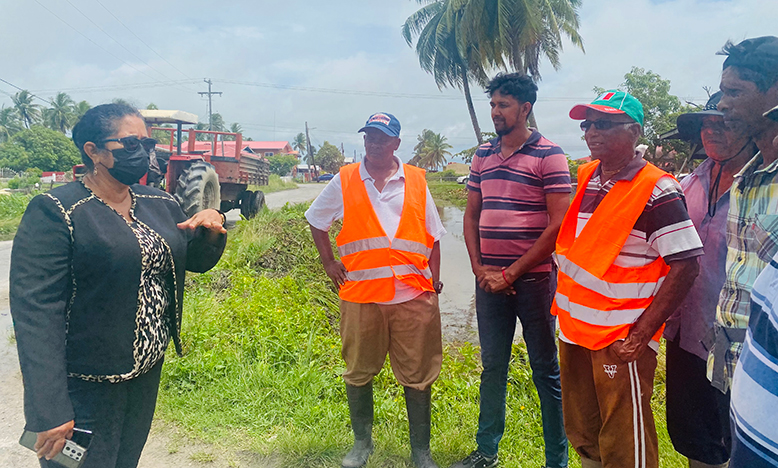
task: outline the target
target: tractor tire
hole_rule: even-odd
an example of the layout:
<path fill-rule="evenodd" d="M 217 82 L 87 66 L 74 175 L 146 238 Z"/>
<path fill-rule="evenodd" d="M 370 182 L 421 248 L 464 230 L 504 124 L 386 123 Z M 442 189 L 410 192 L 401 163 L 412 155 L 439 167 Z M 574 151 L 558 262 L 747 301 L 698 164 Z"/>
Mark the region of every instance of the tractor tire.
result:
<path fill-rule="evenodd" d="M 241 196 L 240 206 L 241 214 L 245 219 L 250 219 L 257 215 L 265 205 L 265 200 L 264 193 L 260 191 L 255 192 L 247 191 Z"/>
<path fill-rule="evenodd" d="M 192 163 L 190 167 L 183 172 L 178 179 L 175 197 L 185 214 L 190 217 L 200 211 L 207 209 L 219 209 L 221 201 L 219 179 L 214 167 L 208 163 L 200 161 Z"/>

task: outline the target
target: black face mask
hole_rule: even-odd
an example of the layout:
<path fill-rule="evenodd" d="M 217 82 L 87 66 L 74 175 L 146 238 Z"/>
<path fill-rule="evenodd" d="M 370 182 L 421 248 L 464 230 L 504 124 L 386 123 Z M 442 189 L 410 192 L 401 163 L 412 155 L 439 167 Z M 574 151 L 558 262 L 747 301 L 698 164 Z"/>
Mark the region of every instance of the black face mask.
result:
<path fill-rule="evenodd" d="M 139 147 L 135 152 L 130 152 L 123 148 L 111 150 L 114 161 L 113 167 L 107 169 L 109 174 L 116 180 L 125 185 L 132 185 L 139 182 L 142 177 L 148 172 L 150 160 L 148 152 L 143 147 Z"/>

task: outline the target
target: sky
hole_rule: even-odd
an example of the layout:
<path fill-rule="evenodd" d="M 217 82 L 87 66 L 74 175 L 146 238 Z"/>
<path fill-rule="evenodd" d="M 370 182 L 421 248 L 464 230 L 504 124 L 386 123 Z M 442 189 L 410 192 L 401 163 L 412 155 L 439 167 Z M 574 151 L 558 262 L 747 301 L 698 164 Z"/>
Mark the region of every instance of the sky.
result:
<path fill-rule="evenodd" d="M 346 156 L 363 153 L 362 136 L 356 132 L 374 112 L 392 112 L 402 124 L 402 143 L 397 154 L 405 161 L 410 159 L 417 135 L 427 128 L 446 136 L 455 153 L 477 144 L 461 90 L 436 88 L 433 77 L 420 69 L 415 51 L 400 35 L 401 24 L 421 5 L 414 0 L 350 0 L 262 2 L 246 0 L 214 1 L 17 0 L 0 0 L 0 78 L 48 100 L 59 91 L 65 91 L 76 101 L 85 100 L 94 106 L 120 97 L 142 108 L 153 102 L 161 109 L 178 109 L 194 113 L 207 123 L 207 100 L 197 92 L 208 91 L 204 78 L 213 80 L 213 90 L 224 94 L 213 97 L 213 108 L 230 124 L 236 121 L 253 140 L 291 140 L 309 124 L 312 143 L 320 147 L 324 141 L 344 147 Z M 578 123 L 567 116 L 572 105 L 594 99 L 593 87 L 616 88 L 634 65 L 652 71 L 671 81 L 671 93 L 686 101 L 704 104 L 707 98 L 704 85 L 717 89 L 723 57 L 714 55 L 726 41 L 778 33 L 778 0 L 581 0 L 579 33 L 583 36 L 585 52 L 566 42 L 559 71 L 544 60 L 535 111 L 540 132 L 575 158 L 588 155 Z M 478 86 L 472 89 L 481 130 L 493 130 L 487 98 Z M 11 106 L 10 95 L 19 90 L 0 81 L 0 105 Z"/>

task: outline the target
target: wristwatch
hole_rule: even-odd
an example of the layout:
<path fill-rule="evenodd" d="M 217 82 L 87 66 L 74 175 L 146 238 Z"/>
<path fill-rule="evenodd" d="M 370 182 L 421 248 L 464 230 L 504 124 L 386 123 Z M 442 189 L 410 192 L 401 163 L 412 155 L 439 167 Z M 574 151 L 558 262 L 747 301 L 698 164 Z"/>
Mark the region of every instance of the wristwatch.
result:
<path fill-rule="evenodd" d="M 443 291 L 442 290 L 444 285 L 443 282 L 439 281 L 435 281 L 437 282 L 433 282 L 433 287 L 438 295 L 439 294 Z"/>

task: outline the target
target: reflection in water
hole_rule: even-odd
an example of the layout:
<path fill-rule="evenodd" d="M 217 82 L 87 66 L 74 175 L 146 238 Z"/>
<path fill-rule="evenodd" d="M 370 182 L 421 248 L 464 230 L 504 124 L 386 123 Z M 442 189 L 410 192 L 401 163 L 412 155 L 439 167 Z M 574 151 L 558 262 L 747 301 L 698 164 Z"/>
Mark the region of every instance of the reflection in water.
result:
<path fill-rule="evenodd" d="M 443 339 L 448 342 L 457 341 L 467 341 L 478 344 L 478 340 L 474 298 L 475 282 L 463 236 L 463 220 L 464 210 L 456 207 L 438 207 L 442 222 L 448 233 L 440 240 L 441 256 L 441 280 L 444 284 L 444 288 L 440 298 L 440 304 Z"/>

